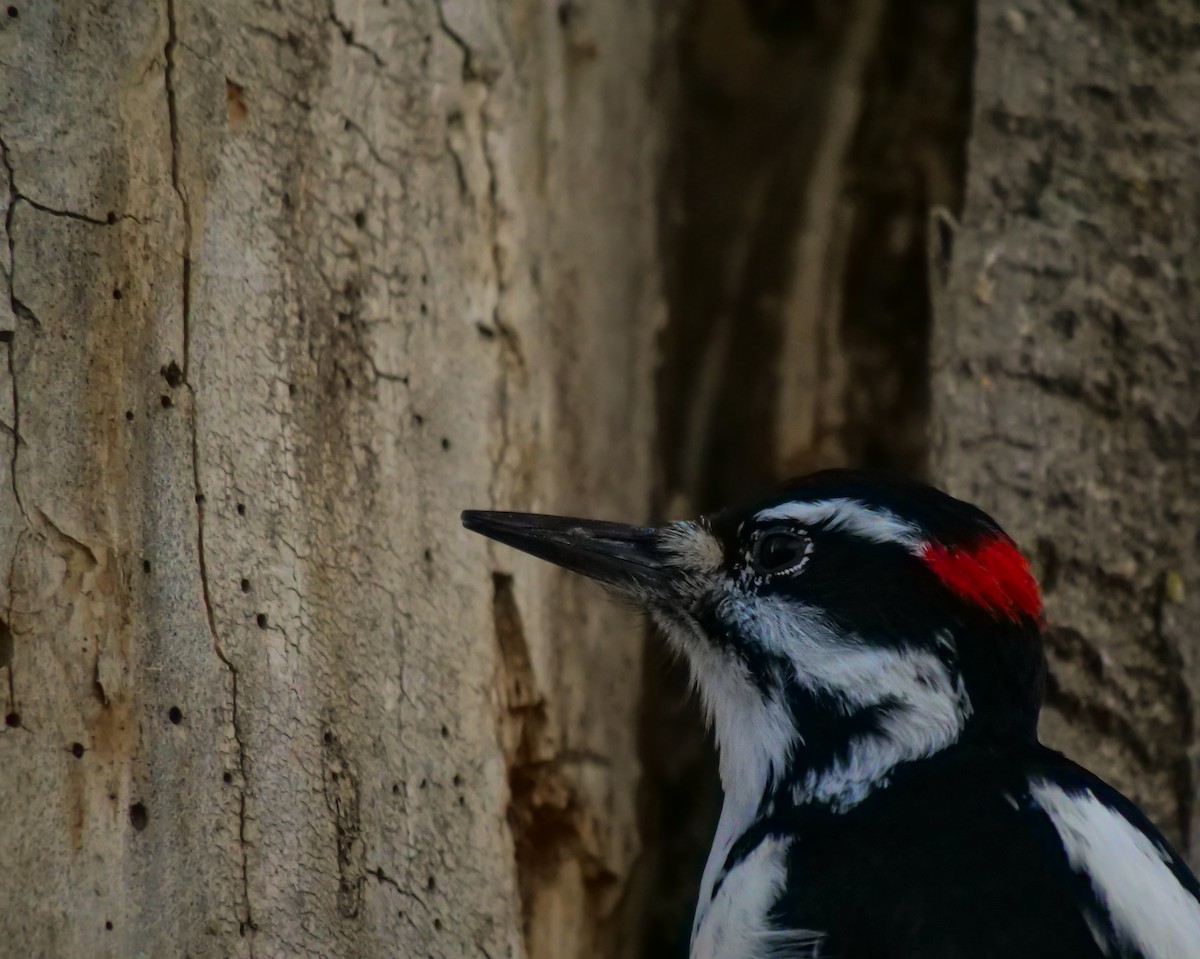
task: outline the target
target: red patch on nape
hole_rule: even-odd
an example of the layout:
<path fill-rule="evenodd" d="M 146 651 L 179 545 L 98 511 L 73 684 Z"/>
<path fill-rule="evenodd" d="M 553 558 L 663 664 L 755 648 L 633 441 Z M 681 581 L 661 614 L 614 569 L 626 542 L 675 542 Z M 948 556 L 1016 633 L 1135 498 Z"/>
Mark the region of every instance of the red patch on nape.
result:
<path fill-rule="evenodd" d="M 997 617 L 1004 616 L 1017 621 L 1023 615 L 1040 621 L 1042 613 L 1040 590 L 1025 558 L 1012 541 L 1001 533 L 964 546 L 947 546 L 934 542 L 926 543 L 923 550 L 923 559 L 936 576 L 954 593 Z"/>

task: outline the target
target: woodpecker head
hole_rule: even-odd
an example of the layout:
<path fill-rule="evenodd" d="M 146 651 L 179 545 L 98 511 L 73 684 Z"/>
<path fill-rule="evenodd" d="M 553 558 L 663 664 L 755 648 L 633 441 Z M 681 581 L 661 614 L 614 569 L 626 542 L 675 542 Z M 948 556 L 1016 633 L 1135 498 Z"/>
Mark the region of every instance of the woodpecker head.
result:
<path fill-rule="evenodd" d="M 742 788 L 763 797 L 784 790 L 792 800 L 848 808 L 882 784 L 899 764 L 924 758 L 963 740 L 997 744 L 1035 738 L 1044 676 L 1039 588 L 1012 540 L 982 511 L 928 486 L 848 471 L 826 471 L 799 480 L 748 505 L 655 528 L 538 515 L 468 511 L 462 515 L 467 528 L 598 580 L 616 594 L 646 609 L 676 648 L 685 655 L 717 736 L 726 793 Z"/>

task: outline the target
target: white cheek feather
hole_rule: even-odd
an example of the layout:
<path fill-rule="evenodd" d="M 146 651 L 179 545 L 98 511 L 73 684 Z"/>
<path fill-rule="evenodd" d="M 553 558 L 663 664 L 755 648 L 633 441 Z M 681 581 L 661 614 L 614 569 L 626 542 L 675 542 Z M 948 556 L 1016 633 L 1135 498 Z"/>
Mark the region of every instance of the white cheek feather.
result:
<path fill-rule="evenodd" d="M 661 613 L 654 613 L 654 618 L 671 643 L 687 657 L 706 717 L 716 735 L 722 784 L 727 797 L 741 798 L 744 793 L 747 802 L 757 805 L 768 783 L 783 773 L 799 736 L 782 698 L 765 696 L 755 683 L 744 663 L 715 646 L 695 625 Z"/>
<path fill-rule="evenodd" d="M 927 757 L 956 742 L 972 712 L 971 703 L 961 682 L 933 652 L 872 646 L 840 635 L 818 613 L 777 598 L 731 596 L 726 614 L 742 620 L 744 631 L 759 638 L 765 649 L 786 658 L 795 668 L 794 684 L 814 692 L 827 694 L 842 702 L 847 713 L 891 700 L 895 705 L 882 720 L 880 733 L 860 736 L 850 743 L 846 756 L 831 768 L 811 771 L 795 789 L 795 802 L 821 801 L 842 812 L 861 802 L 873 789 L 885 783 L 891 770 L 900 763 Z M 947 637 L 940 637 L 941 643 L 953 642 Z"/>
<path fill-rule="evenodd" d="M 851 742 L 845 757 L 828 769 L 810 772 L 794 791 L 794 799 L 799 803 L 817 801 L 829 804 L 835 810 L 844 811 L 860 803 L 875 789 L 887 783 L 891 771 L 902 763 L 929 757 L 954 743 L 960 735 L 972 708 L 961 683 L 953 682 L 944 666 L 930 653 L 880 655 L 881 664 L 889 670 L 893 684 L 890 695 L 896 695 L 898 705 L 882 719 L 879 733 L 859 736 Z"/>
<path fill-rule="evenodd" d="M 770 911 L 784 889 L 787 879 L 786 856 L 792 839 L 770 838 L 765 840 L 725 876 L 719 892 L 698 915 L 690 953 L 691 959 L 803 959 L 816 956 L 822 937 L 819 933 L 773 929 L 769 919 Z"/>
<path fill-rule="evenodd" d="M 799 738 L 785 704 L 779 699 L 764 697 L 742 663 L 718 649 L 694 625 L 657 613 L 654 618 L 671 643 L 686 656 L 708 720 L 716 735 L 724 801 L 717 829 L 703 875 L 694 927 L 695 934 L 731 847 L 753 822 L 767 785 L 782 774 Z"/>
<path fill-rule="evenodd" d="M 883 783 L 898 763 L 929 756 L 956 741 L 972 709 L 961 683 L 932 652 L 895 650 L 851 642 L 835 632 L 818 613 L 777 598 L 747 596 L 728 580 L 715 587 L 726 594 L 717 614 L 736 624 L 742 635 L 755 635 L 766 651 L 784 658 L 794 671 L 785 681 L 836 697 L 849 712 L 888 700 L 896 702 L 876 734 L 862 736 L 850 743 L 845 758 L 832 767 L 811 773 L 796 786 L 796 802 L 822 801 L 841 811 L 852 807 Z M 791 714 L 782 688 L 765 694 L 742 662 L 717 646 L 691 622 L 660 613 L 654 616 L 672 644 L 686 655 L 706 713 L 716 735 L 725 800 L 702 882 L 694 931 L 698 935 L 719 876 L 733 844 L 753 822 L 770 784 L 780 779 L 803 740 Z"/>
<path fill-rule="evenodd" d="M 799 737 L 785 705 L 780 699 L 765 697 L 752 680 L 744 664 L 715 647 L 696 627 L 690 627 L 676 619 L 655 615 L 655 620 L 671 642 L 687 656 L 708 723 L 714 728 L 718 748 L 721 779 L 727 800 L 743 800 L 755 808 L 769 781 L 781 775 Z"/>
<path fill-rule="evenodd" d="M 837 498 L 811 502 L 787 503 L 761 511 L 754 516 L 757 522 L 784 519 L 806 526 L 823 524 L 826 529 L 845 531 L 872 542 L 898 544 L 919 555 L 927 539 L 923 530 L 917 525 L 902 519 L 886 509 L 871 507 L 857 500 L 848 498 Z"/>
<path fill-rule="evenodd" d="M 1048 814 L 1061 839 L 1071 867 L 1088 878 L 1099 901 L 1107 908 L 1121 945 L 1134 949 L 1148 959 L 1195 959 L 1200 953 L 1200 905 L 1176 878 L 1151 840 L 1116 811 L 1098 800 L 1089 789 L 1070 793 L 1050 782 L 1042 780 L 1031 783 L 1031 794 L 1038 805 Z M 1112 945 L 1093 925 L 1093 934 L 1107 955 Z"/>

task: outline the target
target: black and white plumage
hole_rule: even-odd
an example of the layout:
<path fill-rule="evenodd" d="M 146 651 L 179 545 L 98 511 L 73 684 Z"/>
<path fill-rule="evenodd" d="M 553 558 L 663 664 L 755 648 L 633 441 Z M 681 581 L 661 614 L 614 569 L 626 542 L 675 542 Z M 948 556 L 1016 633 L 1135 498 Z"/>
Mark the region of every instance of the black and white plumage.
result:
<path fill-rule="evenodd" d="M 1039 590 L 1016 546 L 987 514 L 927 486 L 832 470 L 806 478 L 747 507 L 654 528 L 513 513 L 464 513 L 466 527 L 596 579 L 647 610 L 688 662 L 716 736 L 725 801 L 702 883 L 692 934 L 692 959 L 1197 959 L 1200 955 L 1200 885 L 1184 863 L 1134 805 L 1096 777 L 1038 743 L 1036 730 L 1045 674 Z"/>

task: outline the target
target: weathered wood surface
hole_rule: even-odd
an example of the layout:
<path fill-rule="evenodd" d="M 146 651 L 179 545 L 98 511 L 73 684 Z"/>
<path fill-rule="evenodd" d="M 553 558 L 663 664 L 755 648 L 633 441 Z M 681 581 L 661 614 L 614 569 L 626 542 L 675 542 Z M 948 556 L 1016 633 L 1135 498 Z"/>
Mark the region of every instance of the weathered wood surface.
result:
<path fill-rule="evenodd" d="M 497 505 L 639 517 L 649 508 L 655 326 L 661 313 L 655 231 L 655 10 L 629 5 L 295 3 L 16 4 L 0 12 L 1 442 L 10 477 L 0 486 L 0 671 L 9 725 L 0 732 L 0 939 L 24 956 L 591 956 L 635 851 L 636 723 L 642 636 L 627 614 L 599 605 L 574 582 L 459 530 L 459 509 Z"/>

